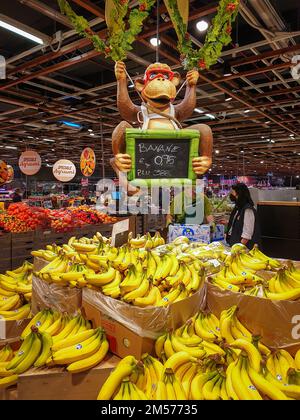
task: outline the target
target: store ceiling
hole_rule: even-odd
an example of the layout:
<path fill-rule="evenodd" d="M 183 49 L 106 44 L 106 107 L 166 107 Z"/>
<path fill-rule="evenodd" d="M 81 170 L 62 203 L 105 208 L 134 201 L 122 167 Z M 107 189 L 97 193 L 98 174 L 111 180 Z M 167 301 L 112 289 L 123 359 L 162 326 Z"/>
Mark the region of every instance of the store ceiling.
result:
<path fill-rule="evenodd" d="M 63 41 L 60 46 L 54 42 L 49 46 L 42 48 L 33 42 L 0 28 L 0 52 L 7 60 L 7 79 L 0 81 L 0 157 L 11 163 L 16 163 L 20 152 L 26 148 L 33 148 L 41 153 L 44 162 L 50 165 L 58 158 L 67 157 L 77 162 L 84 146 L 94 146 L 99 163 L 104 155 L 106 175 L 113 174 L 108 161 L 111 156 L 111 132 L 121 120 L 116 105 L 116 85 L 113 70 L 113 62 L 94 52 L 90 43 L 75 34 L 65 17 L 60 14 L 56 0 L 1 0 L 0 13 L 16 20 L 42 33 L 46 39 L 53 39 L 58 31 L 62 31 Z M 286 175 L 300 175 L 300 83 L 292 79 L 290 71 L 292 57 L 300 53 L 300 0 L 249 0 L 242 2 L 238 19 L 233 32 L 233 44 L 225 49 L 219 63 L 210 70 L 201 73 L 198 88 L 197 108 L 203 110 L 202 114 L 196 112 L 186 124 L 205 123 L 212 127 L 215 139 L 213 173 L 247 175 L 272 173 Z M 147 21 L 145 29 L 134 45 L 134 49 L 126 63 L 130 74 L 133 78 L 143 73 L 147 64 L 154 61 L 156 50 L 149 41 L 156 32 L 156 9 Z M 161 0 L 160 5 L 160 35 L 162 43 L 159 52 L 160 59 L 184 74 L 176 47 L 176 38 Z M 189 31 L 195 44 L 200 46 L 205 36 L 197 31 L 196 24 L 201 18 L 211 22 L 218 3 L 207 0 L 193 0 L 190 7 Z M 69 0 L 75 11 L 93 22 L 93 29 L 103 35 L 107 32 L 104 21 L 104 1 Z M 61 124 L 62 119 L 83 125 L 81 130 L 69 128 Z M 232 76 L 224 77 L 224 62 L 229 63 L 233 72 Z M 129 88 L 131 97 L 138 104 L 139 99 L 133 88 Z M 211 113 L 215 119 L 206 116 Z"/>

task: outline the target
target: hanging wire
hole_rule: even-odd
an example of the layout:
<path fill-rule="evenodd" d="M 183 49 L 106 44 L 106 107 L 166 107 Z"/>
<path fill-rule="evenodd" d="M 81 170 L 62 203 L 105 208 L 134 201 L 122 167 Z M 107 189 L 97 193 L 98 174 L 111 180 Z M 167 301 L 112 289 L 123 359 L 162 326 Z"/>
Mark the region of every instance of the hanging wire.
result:
<path fill-rule="evenodd" d="M 102 164 L 102 177 L 104 180 L 105 176 L 105 171 L 104 154 L 104 148 L 103 131 L 103 123 L 102 114 L 102 110 L 100 107 L 99 111 L 100 117 L 100 130 L 101 142 L 101 146 Z"/>
<path fill-rule="evenodd" d="M 156 50 L 156 62 L 159 62 L 159 46 L 160 42 L 159 35 L 159 17 L 160 19 L 159 10 L 159 0 L 157 0 L 157 11 L 156 34 L 157 43 Z"/>

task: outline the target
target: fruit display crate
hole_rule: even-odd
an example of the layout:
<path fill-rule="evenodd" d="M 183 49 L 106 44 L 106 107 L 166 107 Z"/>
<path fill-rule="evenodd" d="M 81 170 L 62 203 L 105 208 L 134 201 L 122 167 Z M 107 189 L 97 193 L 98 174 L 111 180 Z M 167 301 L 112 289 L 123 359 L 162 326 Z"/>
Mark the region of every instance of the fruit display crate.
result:
<path fill-rule="evenodd" d="M 91 237 L 99 231 L 104 236 L 111 236 L 113 224 L 100 224 L 98 225 L 86 225 L 81 228 L 77 228 L 67 232 L 56 232 L 50 229 L 32 231 L 24 233 L 4 233 L 0 238 L 1 257 L 0 260 L 0 274 L 6 272 L 4 271 L 14 269 L 22 265 L 25 260 L 32 261 L 31 251 L 40 249 L 44 249 L 48 245 L 55 244 L 60 245 L 67 243 L 70 237 L 75 236 L 79 238 L 84 236 Z"/>
<path fill-rule="evenodd" d="M 11 245 L 12 235 L 11 233 L 7 233 L 0 236 L 0 244 L 1 254 L 0 265 L 3 272 L 7 270 L 11 270 Z"/>
<path fill-rule="evenodd" d="M 96 400 L 98 394 L 103 384 L 106 380 L 111 372 L 119 363 L 120 359 L 114 355 L 108 354 L 102 363 L 88 371 L 74 374 L 69 373 L 63 368 L 56 367 L 45 369 L 32 368 L 26 372 L 19 376 L 17 387 L 18 400 Z"/>
<path fill-rule="evenodd" d="M 35 248 L 35 232 L 33 231 L 17 234 L 11 234 L 11 269 L 14 269 L 18 267 L 23 264 L 24 260 L 28 260 L 28 261 L 32 262 L 33 258 L 32 259 L 31 253 Z"/>

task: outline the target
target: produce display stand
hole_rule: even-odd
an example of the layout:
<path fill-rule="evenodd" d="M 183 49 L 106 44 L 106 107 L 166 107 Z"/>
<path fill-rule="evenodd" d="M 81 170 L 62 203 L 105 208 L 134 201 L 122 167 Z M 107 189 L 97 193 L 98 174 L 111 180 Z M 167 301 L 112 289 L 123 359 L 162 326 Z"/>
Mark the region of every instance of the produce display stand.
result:
<path fill-rule="evenodd" d="M 258 203 L 258 215 L 260 222 L 262 241 L 262 247 L 264 252 L 272 257 L 279 258 L 288 258 L 300 261 L 300 202 L 276 201 L 262 201 Z"/>

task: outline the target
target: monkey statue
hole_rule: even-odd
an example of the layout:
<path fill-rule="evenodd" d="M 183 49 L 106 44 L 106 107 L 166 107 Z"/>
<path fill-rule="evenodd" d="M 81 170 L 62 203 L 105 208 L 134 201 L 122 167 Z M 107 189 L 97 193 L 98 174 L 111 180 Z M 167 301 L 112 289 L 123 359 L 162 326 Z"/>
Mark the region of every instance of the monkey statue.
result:
<path fill-rule="evenodd" d="M 112 149 L 114 157 L 111 161 L 112 166 L 116 172 L 129 172 L 132 166 L 131 157 L 126 152 L 125 138 L 126 128 L 134 128 L 130 123 L 139 123 L 143 129 L 180 129 L 180 123 L 191 116 L 196 106 L 196 86 L 199 76 L 198 71 L 192 70 L 187 73 L 187 86 L 184 99 L 180 103 L 173 105 L 172 103 L 176 96 L 176 88 L 180 82 L 180 76 L 178 72 L 173 72 L 167 64 L 155 63 L 148 66 L 143 79 L 137 79 L 135 82 L 135 87 L 142 97 L 144 102 L 141 106 L 136 106 L 130 99 L 127 86 L 127 81 L 126 68 L 124 62 L 118 61 L 115 66 L 115 74 L 117 81 L 117 105 L 121 116 L 124 120 L 114 130 L 112 136 Z M 204 174 L 210 167 L 212 163 L 212 156 L 213 138 L 211 129 L 208 125 L 202 124 L 196 124 L 188 127 L 189 129 L 198 130 L 200 134 L 199 157 L 193 158 L 193 170 L 198 175 Z"/>

